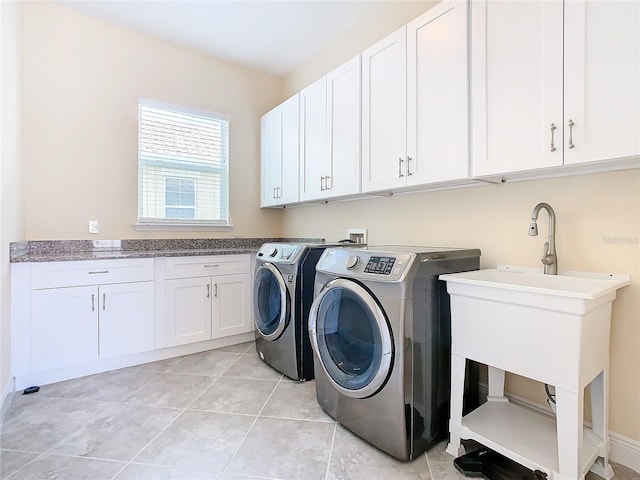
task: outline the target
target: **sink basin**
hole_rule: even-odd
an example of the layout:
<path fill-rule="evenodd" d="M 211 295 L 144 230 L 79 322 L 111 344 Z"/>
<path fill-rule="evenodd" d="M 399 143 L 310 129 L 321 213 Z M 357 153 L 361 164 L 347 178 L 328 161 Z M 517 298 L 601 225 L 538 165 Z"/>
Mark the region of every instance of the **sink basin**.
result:
<path fill-rule="evenodd" d="M 562 272 L 558 275 L 546 275 L 528 268 L 503 266 L 498 268 L 442 275 L 438 278 L 447 282 L 447 290 L 451 297 L 452 353 L 543 382 L 577 391 L 599 373 L 602 363 L 608 361 L 611 305 L 618 289 L 630 283 L 630 276 L 580 272 Z"/>
<path fill-rule="evenodd" d="M 486 269 L 462 273 L 441 275 L 440 279 L 448 282 L 479 286 L 504 290 L 504 294 L 508 295 L 507 291 L 522 292 L 593 300 L 616 291 L 617 289 L 630 283 L 630 277 L 626 275 L 605 274 L 586 272 L 563 272 L 558 275 L 546 275 L 539 272 L 533 272 L 527 269 L 510 267 L 504 267 L 493 269 Z"/>

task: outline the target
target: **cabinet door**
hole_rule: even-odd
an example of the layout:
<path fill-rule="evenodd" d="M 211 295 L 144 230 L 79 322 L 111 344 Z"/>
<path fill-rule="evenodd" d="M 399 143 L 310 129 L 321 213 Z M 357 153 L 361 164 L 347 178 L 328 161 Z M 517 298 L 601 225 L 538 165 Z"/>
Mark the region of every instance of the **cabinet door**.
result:
<path fill-rule="evenodd" d="M 99 287 L 99 352 L 100 358 L 108 358 L 153 350 L 155 345 L 153 294 L 153 282 L 135 282 L 121 284 L 103 285 Z"/>
<path fill-rule="evenodd" d="M 166 346 L 173 346 L 211 339 L 211 318 L 212 288 L 211 277 L 198 277 L 196 278 L 189 278 L 166 280 L 165 286 L 166 306 L 165 314 L 166 322 Z"/>
<path fill-rule="evenodd" d="M 80 364 L 98 359 L 98 287 L 86 286 L 80 287 L 58 288 L 32 291 L 31 344 L 31 371 L 40 371 Z"/>
<path fill-rule="evenodd" d="M 565 47 L 564 51 L 565 71 L 564 97 L 565 101 L 564 142 L 565 164 L 571 164 L 640 155 L 640 3 L 636 1 L 603 2 L 599 1 L 567 1 L 565 5 Z M 568 148 L 570 139 L 575 148 Z"/>
<path fill-rule="evenodd" d="M 213 296 L 214 294 L 212 321 L 212 338 L 218 338 L 253 331 L 253 325 L 251 313 L 251 275 L 245 274 L 243 275 L 231 275 L 227 276 L 213 277 Z"/>
<path fill-rule="evenodd" d="M 407 25 L 407 185 L 416 185 L 465 178 L 469 176 L 468 135 L 469 126 L 468 101 L 467 3 L 460 1 L 445 1 L 431 9 Z"/>
<path fill-rule="evenodd" d="M 563 3 L 558 0 L 514 2 L 488 0 L 471 2 L 472 81 L 471 86 L 472 110 L 472 175 L 480 176 L 527 170 L 562 165 L 562 139 L 563 37 Z"/>
<path fill-rule="evenodd" d="M 276 205 L 278 201 L 277 190 L 281 184 L 281 168 L 282 146 L 281 138 L 282 128 L 282 109 L 279 107 L 264 115 L 261 120 L 261 172 L 262 182 L 261 207 Z"/>
<path fill-rule="evenodd" d="M 337 196 L 360 193 L 361 163 L 361 63 L 359 55 L 327 75 L 327 101 L 330 167 L 330 171 L 324 175 L 330 176 L 325 182 L 328 193 L 332 196 Z"/>
<path fill-rule="evenodd" d="M 362 52 L 362 192 L 377 191 L 406 185 L 406 168 L 405 164 L 406 150 L 406 26 Z"/>
<path fill-rule="evenodd" d="M 281 119 L 282 130 L 281 137 L 282 145 L 281 174 L 281 182 L 277 204 L 288 204 L 298 202 L 299 198 L 299 95 L 297 94 L 282 104 L 281 109 L 282 121 Z"/>
<path fill-rule="evenodd" d="M 299 139 L 300 143 L 300 152 L 299 156 L 300 164 L 300 200 L 310 200 L 324 197 L 327 193 L 326 182 L 330 172 L 328 152 L 327 111 L 327 78 L 323 77 L 304 89 L 300 93 Z"/>

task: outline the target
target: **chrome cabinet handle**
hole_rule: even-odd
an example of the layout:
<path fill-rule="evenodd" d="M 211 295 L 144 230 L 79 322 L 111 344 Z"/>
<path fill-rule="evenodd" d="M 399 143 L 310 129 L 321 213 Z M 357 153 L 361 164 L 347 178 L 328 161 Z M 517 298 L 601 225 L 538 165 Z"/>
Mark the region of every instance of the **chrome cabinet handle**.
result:
<path fill-rule="evenodd" d="M 272 198 L 274 199 L 278 198 L 276 196 L 276 187 L 273 187 L 273 189 Z"/>
<path fill-rule="evenodd" d="M 324 188 L 323 184 L 324 178 L 322 175 L 320 178 L 320 191 L 323 191 L 324 189 Z"/>
<path fill-rule="evenodd" d="M 327 176 L 324 177 L 324 190 L 330 190 L 330 188 L 328 184 L 328 181 L 331 177 L 327 175 Z"/>
<path fill-rule="evenodd" d="M 575 148 L 575 145 L 573 144 L 572 135 L 572 130 L 575 123 L 572 119 L 569 119 L 568 123 L 569 129 L 569 135 L 568 144 L 568 148 L 571 149 Z"/>
<path fill-rule="evenodd" d="M 214 297 L 218 298 L 218 285 L 216 282 L 214 285 Z"/>
<path fill-rule="evenodd" d="M 404 176 L 402 172 L 402 164 L 404 160 L 400 157 L 399 160 L 399 168 L 398 173 L 399 178 L 403 177 Z"/>
<path fill-rule="evenodd" d="M 106 311 L 106 293 L 103 293 L 103 311 Z"/>
<path fill-rule="evenodd" d="M 281 194 L 280 192 L 281 188 L 280 187 L 276 187 L 276 198 L 281 198 Z"/>
<path fill-rule="evenodd" d="M 205 263 L 204 268 L 215 268 L 220 267 L 220 264 L 206 264 Z"/>
<path fill-rule="evenodd" d="M 92 312 L 95 311 L 95 294 L 92 294 L 91 297 L 91 310 Z"/>
<path fill-rule="evenodd" d="M 207 286 L 207 291 L 206 298 L 210 298 L 210 284 L 205 285 Z"/>
<path fill-rule="evenodd" d="M 556 149 L 554 145 L 554 133 L 557 128 L 554 123 L 551 123 L 550 128 L 551 132 L 551 136 L 550 151 L 555 153 Z"/>
<path fill-rule="evenodd" d="M 108 274 L 109 272 L 109 270 L 105 270 L 101 271 L 89 271 L 88 274 Z"/>
<path fill-rule="evenodd" d="M 409 163 L 412 159 L 411 157 L 407 156 L 407 176 L 411 176 L 412 174 L 410 168 L 410 163 Z"/>

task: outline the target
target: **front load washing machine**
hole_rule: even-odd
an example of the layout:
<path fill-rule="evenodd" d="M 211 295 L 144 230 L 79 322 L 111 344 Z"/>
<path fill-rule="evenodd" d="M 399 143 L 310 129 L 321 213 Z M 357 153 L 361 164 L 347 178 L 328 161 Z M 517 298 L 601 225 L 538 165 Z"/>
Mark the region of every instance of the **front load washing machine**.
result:
<path fill-rule="evenodd" d="M 353 249 L 326 249 L 316 265 L 315 298 L 310 310 L 309 331 L 314 354 L 317 398 L 321 407 L 346 428 L 380 449 L 401 460 L 412 459 L 446 436 L 448 429 L 450 386 L 450 310 L 446 284 L 437 278 L 442 273 L 475 270 L 479 268 L 480 249 L 464 249 L 397 246 L 372 246 Z"/>
<path fill-rule="evenodd" d="M 326 244 L 299 243 L 295 244 L 279 243 L 266 243 L 261 247 L 256 256 L 253 295 L 256 352 L 267 364 L 294 380 L 309 380 L 314 378 L 313 360 L 308 333 L 308 313 L 313 297 L 315 266 L 322 253 L 327 247 L 342 245 L 338 243 Z"/>

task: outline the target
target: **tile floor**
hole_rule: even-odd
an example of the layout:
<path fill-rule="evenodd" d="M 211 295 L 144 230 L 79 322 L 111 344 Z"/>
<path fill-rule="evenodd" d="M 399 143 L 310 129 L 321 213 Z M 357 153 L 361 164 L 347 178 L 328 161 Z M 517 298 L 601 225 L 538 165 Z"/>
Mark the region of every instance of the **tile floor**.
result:
<path fill-rule="evenodd" d="M 13 480 L 34 479 L 194 480 L 205 479 L 232 480 L 270 479 L 307 480 L 443 480 L 464 478 L 455 471 L 451 457 L 444 452 L 444 442 L 412 462 L 399 462 L 372 447 L 339 425 L 323 412 L 316 402 L 313 382 L 300 383 L 289 380 L 259 360 L 251 342 L 230 347 L 113 371 L 45 386 L 36 394 L 15 396 L 0 430 L 0 478 Z M 615 464 L 616 480 L 639 480 L 639 474 Z"/>

